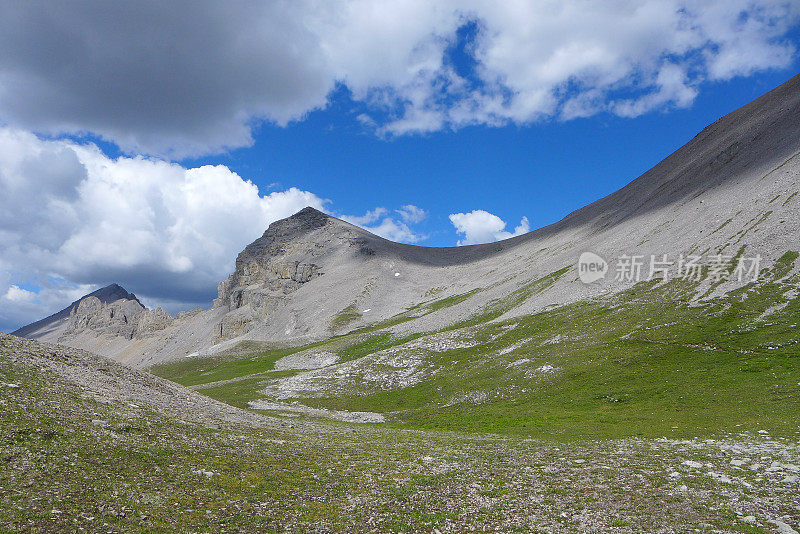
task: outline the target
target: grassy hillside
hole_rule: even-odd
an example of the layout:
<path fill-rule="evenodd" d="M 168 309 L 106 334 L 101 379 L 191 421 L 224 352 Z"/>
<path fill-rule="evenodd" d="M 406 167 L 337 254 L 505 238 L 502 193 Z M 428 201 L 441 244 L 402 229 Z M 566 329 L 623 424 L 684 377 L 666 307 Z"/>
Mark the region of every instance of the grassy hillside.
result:
<path fill-rule="evenodd" d="M 759 433 L 741 432 L 721 440 L 610 440 L 558 446 L 537 440 L 458 433 L 402 431 L 384 426 L 309 423 L 294 419 L 277 420 L 234 409 L 86 353 L 0 335 L 0 460 L 0 531 L 139 532 L 365 532 L 564 531 L 665 532 L 693 530 L 760 533 L 772 531 L 776 521 L 796 525 L 800 518 L 796 487 L 800 458 L 797 442 Z"/>
<path fill-rule="evenodd" d="M 454 298 L 422 304 L 395 321 L 308 346 L 265 350 L 249 346 L 246 357 L 226 355 L 212 359 L 196 359 L 157 367 L 152 371 L 183 384 L 199 387 L 204 394 L 243 408 L 251 401 L 265 399 L 317 408 L 382 413 L 391 427 L 486 432 L 563 440 L 600 438 L 705 436 L 734 431 L 765 429 L 781 435 L 796 435 L 800 410 L 800 304 L 797 275 L 789 276 L 798 253 L 788 252 L 757 282 L 720 296 L 703 295 L 699 283 L 681 280 L 642 282 L 624 293 L 561 307 L 507 321 L 491 322 L 567 273 L 564 268 L 481 310 L 472 318 L 448 330 L 402 337 L 391 332 L 390 326 L 457 302 Z M 288 354 L 328 352 L 339 356 L 338 364 L 314 371 L 274 370 L 275 362 Z"/>

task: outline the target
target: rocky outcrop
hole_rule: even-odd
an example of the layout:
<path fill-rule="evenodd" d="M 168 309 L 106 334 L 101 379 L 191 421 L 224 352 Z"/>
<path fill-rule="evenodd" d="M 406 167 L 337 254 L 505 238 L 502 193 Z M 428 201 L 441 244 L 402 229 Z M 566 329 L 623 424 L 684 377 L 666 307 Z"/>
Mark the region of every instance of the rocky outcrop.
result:
<path fill-rule="evenodd" d="M 139 304 L 140 307 L 144 308 L 133 293 L 130 293 L 118 284 L 114 283 L 94 291 L 75 301 L 65 308 L 54 314 L 19 329 L 11 334 L 20 337 L 31 337 L 36 338 L 38 333 L 46 331 L 56 325 L 62 324 L 70 319 L 70 318 L 76 311 L 80 303 L 91 296 L 101 303 L 112 303 L 121 300 L 133 301 Z"/>
<path fill-rule="evenodd" d="M 226 305 L 232 310 L 255 302 L 251 295 L 252 291 L 245 291 L 254 286 L 268 291 L 272 294 L 283 295 L 289 294 L 296 290 L 300 285 L 309 281 L 320 274 L 320 269 L 318 265 L 299 261 L 289 261 L 268 256 L 250 257 L 241 262 L 237 261 L 237 271 L 226 280 L 220 283 L 218 287 L 218 300 L 217 305 Z M 263 301 L 262 297 L 255 297 L 256 306 L 260 306 Z"/>
<path fill-rule="evenodd" d="M 293 216 L 272 224 L 259 239 L 248 245 L 237 257 L 235 271 L 218 285 L 218 297 L 215 301 L 215 306 L 226 306 L 231 310 L 254 304 L 259 307 L 268 300 L 260 297 L 253 298 L 246 295 L 254 290 L 279 296 L 292 293 L 301 285 L 320 275 L 320 267 L 307 259 L 314 256 L 314 251 L 325 245 L 318 242 L 304 240 L 303 236 L 324 227 L 330 221 L 328 216 L 312 208 L 306 208 Z"/>
<path fill-rule="evenodd" d="M 104 302 L 94 296 L 87 296 L 79 301 L 77 306 L 71 310 L 68 322 L 61 337 L 65 339 L 89 330 L 94 334 L 101 335 L 119 336 L 131 339 L 144 337 L 163 330 L 172 325 L 175 319 L 167 312 L 161 308 L 151 309 L 146 308 L 136 299 L 121 299 L 111 302 Z M 185 317 L 197 312 L 186 312 Z"/>
<path fill-rule="evenodd" d="M 137 332 L 140 319 L 145 314 L 146 310 L 137 300 L 120 299 L 113 302 L 103 302 L 95 296 L 88 296 L 79 301 L 78 305 L 71 311 L 67 325 L 63 335 L 67 336 L 74 335 L 86 330 L 90 330 L 97 334 L 103 334 L 126 337 L 131 340 Z"/>
<path fill-rule="evenodd" d="M 214 302 L 215 307 L 225 308 L 228 312 L 219 325 L 216 340 L 226 339 L 246 333 L 256 323 L 266 319 L 282 308 L 287 297 L 304 285 L 323 275 L 320 260 L 334 249 L 343 247 L 359 251 L 365 246 L 358 240 L 363 240 L 358 230 L 313 208 L 307 207 L 291 217 L 273 223 L 261 237 L 246 247 L 237 257 L 235 271 L 225 280 L 218 285 L 218 297 Z"/>
<path fill-rule="evenodd" d="M 138 335 L 144 335 L 162 330 L 163 330 L 172 324 L 173 320 L 172 316 L 167 312 L 159 307 L 155 309 L 145 309 L 139 317 L 135 334 Z"/>

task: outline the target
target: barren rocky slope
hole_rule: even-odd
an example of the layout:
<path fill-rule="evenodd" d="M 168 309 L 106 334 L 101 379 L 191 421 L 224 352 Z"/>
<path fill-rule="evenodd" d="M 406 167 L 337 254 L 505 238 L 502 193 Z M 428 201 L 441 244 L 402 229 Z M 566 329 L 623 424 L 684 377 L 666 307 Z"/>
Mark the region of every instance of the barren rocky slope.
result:
<path fill-rule="evenodd" d="M 221 284 L 214 308 L 175 319 L 159 316 L 152 327 L 131 335 L 91 327 L 68 332 L 24 329 L 26 335 L 95 351 L 135 366 L 147 366 L 196 354 L 207 355 L 226 350 L 245 339 L 297 345 L 370 325 L 383 324 L 423 303 L 450 298 L 454 304 L 394 327 L 392 331 L 403 334 L 434 331 L 459 322 L 554 273 L 570 269 L 542 291 L 533 292 L 504 311 L 500 320 L 631 288 L 633 279 L 615 280 L 614 261 L 626 256 L 667 257 L 676 264 L 680 255 L 701 254 L 707 265 L 718 254 L 734 259 L 761 256 L 764 267 L 797 247 L 800 162 L 800 76 L 794 79 L 707 127 L 687 144 L 623 189 L 575 212 L 559 222 L 526 235 L 493 244 L 446 248 L 420 247 L 389 242 L 349 224 L 309 208 L 273 225 L 238 256 L 235 272 Z M 612 264 L 606 280 L 589 285 L 580 283 L 574 266 L 584 251 L 597 252 Z M 720 293 L 742 285 L 735 279 L 715 289 Z M 700 296 L 712 285 L 710 281 L 697 289 Z"/>

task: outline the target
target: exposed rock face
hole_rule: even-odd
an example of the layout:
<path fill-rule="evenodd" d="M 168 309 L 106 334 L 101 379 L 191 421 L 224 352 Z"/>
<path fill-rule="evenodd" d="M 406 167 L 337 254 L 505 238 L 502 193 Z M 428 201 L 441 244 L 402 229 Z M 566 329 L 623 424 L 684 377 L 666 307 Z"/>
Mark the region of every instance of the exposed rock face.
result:
<path fill-rule="evenodd" d="M 285 295 L 293 292 L 302 284 L 307 282 L 319 274 L 319 266 L 306 260 L 320 244 L 302 241 L 302 236 L 327 224 L 328 216 L 312 208 L 306 208 L 291 217 L 277 222 L 271 225 L 261 237 L 246 247 L 237 257 L 235 271 L 228 279 L 218 285 L 218 298 L 214 304 L 218 306 L 227 306 L 232 310 L 248 305 L 259 306 L 265 301 L 261 298 L 248 296 L 257 288 L 276 295 Z"/>
<path fill-rule="evenodd" d="M 167 312 L 159 307 L 155 309 L 146 309 L 139 315 L 136 332 L 137 335 L 144 335 L 166 329 L 173 321 L 172 316 Z"/>
<path fill-rule="evenodd" d="M 144 308 L 133 293 L 130 293 L 118 284 L 111 284 L 95 291 L 75 301 L 65 308 L 54 314 L 48 317 L 19 329 L 11 334 L 20 337 L 37 337 L 35 334 L 46 331 L 56 325 L 60 325 L 69 320 L 72 315 L 77 309 L 82 301 L 90 297 L 102 303 L 112 303 L 120 300 L 135 301 L 142 309 Z"/>
<path fill-rule="evenodd" d="M 117 284 L 112 284 L 84 296 L 56 314 L 18 330 L 13 334 L 23 337 L 41 338 L 46 337 L 66 344 L 72 339 L 84 335 L 121 337 L 129 340 L 149 335 L 169 327 L 175 321 L 168 313 L 160 308 L 153 310 L 145 308 L 134 294 L 128 292 Z M 195 312 L 185 312 L 187 316 Z"/>
<path fill-rule="evenodd" d="M 96 333 L 120 336 L 132 339 L 137 332 L 137 328 L 141 317 L 145 314 L 145 309 L 137 300 L 119 299 L 113 302 L 103 302 L 95 296 L 88 296 L 79 301 L 78 306 L 72 309 L 67 326 L 65 330 L 65 335 L 71 335 L 86 330 L 91 330 Z"/>
<path fill-rule="evenodd" d="M 222 319 L 216 336 L 218 340 L 231 338 L 249 331 L 256 322 L 265 320 L 282 308 L 286 297 L 324 273 L 319 261 L 332 250 L 343 247 L 350 249 L 355 253 L 368 254 L 364 250 L 363 238 L 357 229 L 344 224 L 311 207 L 307 207 L 291 217 L 272 224 L 261 237 L 246 247 L 237 257 L 235 271 L 229 278 L 219 284 L 215 307 L 223 307 L 230 312 Z"/>

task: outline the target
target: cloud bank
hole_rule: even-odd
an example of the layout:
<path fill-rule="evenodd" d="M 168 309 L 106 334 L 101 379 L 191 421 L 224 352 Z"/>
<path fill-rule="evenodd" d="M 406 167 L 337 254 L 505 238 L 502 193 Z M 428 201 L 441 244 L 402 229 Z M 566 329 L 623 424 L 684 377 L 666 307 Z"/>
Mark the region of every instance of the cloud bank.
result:
<path fill-rule="evenodd" d="M 78 134 L 90 132 L 117 143 L 124 151 L 175 158 L 219 152 L 253 143 L 252 128 L 263 121 L 284 125 L 328 104 L 333 88 L 341 87 L 363 110 L 358 121 L 382 135 L 397 135 L 473 125 L 523 124 L 547 118 L 569 119 L 607 112 L 630 117 L 658 109 L 690 106 L 704 83 L 789 66 L 796 51 L 786 32 L 800 21 L 800 3 L 795 0 L 727 0 L 719 3 L 690 0 L 566 0 L 562 1 L 412 0 L 377 2 L 358 0 L 247 2 L 167 2 L 144 0 L 135 3 L 95 1 L 72 3 L 5 2 L 0 9 L 0 122 L 44 134 Z"/>
<path fill-rule="evenodd" d="M 63 306 L 100 284 L 118 282 L 146 296 L 173 303 L 208 303 L 218 282 L 232 272 L 235 255 L 264 231 L 271 222 L 284 218 L 309 205 L 322 210 L 325 201 L 312 193 L 294 188 L 262 195 L 256 186 L 222 165 L 191 168 L 143 157 L 109 159 L 96 146 L 40 139 L 28 132 L 0 127 L 0 255 L 0 324 L 33 320 L 57 310 L 56 302 Z M 25 283 L 42 288 L 38 292 L 24 288 Z"/>

